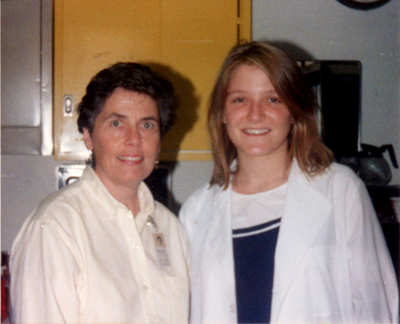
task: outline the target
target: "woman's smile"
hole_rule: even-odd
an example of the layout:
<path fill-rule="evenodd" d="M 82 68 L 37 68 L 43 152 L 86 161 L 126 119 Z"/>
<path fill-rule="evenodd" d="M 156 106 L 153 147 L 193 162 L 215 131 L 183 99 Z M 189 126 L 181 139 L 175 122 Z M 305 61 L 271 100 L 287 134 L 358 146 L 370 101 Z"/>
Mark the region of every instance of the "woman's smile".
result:
<path fill-rule="evenodd" d="M 120 161 L 135 162 L 141 162 L 143 160 L 143 156 L 118 156 L 118 159 L 122 160 Z"/>

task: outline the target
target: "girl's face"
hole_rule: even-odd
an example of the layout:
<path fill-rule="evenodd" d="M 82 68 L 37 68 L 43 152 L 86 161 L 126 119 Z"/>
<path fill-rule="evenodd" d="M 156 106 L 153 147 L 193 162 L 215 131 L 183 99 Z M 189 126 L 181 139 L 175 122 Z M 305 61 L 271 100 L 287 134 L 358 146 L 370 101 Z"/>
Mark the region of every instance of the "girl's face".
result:
<path fill-rule="evenodd" d="M 228 86 L 223 119 L 226 126 L 228 136 L 237 149 L 239 160 L 250 157 L 283 155 L 286 157 L 288 153 L 288 137 L 293 123 L 293 119 L 287 107 L 279 97 L 275 89 L 267 75 L 258 67 L 254 65 L 244 64 L 236 68 L 232 73 Z"/>

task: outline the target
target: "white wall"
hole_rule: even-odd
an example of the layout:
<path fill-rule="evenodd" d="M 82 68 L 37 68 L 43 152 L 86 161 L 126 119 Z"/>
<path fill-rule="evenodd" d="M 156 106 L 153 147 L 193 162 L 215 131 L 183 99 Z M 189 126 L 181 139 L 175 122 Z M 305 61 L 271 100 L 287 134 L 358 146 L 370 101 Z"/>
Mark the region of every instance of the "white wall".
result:
<path fill-rule="evenodd" d="M 253 0 L 253 39 L 286 42 L 300 48 L 304 51 L 292 54 L 299 59 L 310 57 L 320 60 L 359 60 L 362 64 L 362 109 L 361 142 L 377 146 L 393 143 L 398 162 L 400 162 L 400 41 L 399 30 L 400 1 L 394 0 L 380 8 L 369 11 L 360 11 L 349 8 L 334 0 Z M 392 168 L 393 177 L 391 184 L 400 184 L 400 171 Z M 385 157 L 389 160 L 387 153 Z"/>

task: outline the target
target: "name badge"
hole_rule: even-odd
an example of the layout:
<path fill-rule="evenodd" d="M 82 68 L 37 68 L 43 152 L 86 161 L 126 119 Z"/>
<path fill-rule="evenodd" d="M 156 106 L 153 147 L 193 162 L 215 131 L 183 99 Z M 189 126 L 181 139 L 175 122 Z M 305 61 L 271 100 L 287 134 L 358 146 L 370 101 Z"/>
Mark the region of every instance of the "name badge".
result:
<path fill-rule="evenodd" d="M 159 264 L 165 266 L 169 266 L 170 264 L 168 254 L 164 237 L 162 233 L 153 233 L 153 238 L 156 249 L 156 252 Z"/>

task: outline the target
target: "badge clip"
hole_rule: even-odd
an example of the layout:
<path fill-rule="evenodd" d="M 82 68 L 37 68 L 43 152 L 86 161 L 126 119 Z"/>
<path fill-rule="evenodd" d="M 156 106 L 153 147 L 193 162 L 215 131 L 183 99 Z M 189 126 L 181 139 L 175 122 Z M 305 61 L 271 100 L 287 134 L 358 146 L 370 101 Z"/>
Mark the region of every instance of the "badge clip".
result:
<path fill-rule="evenodd" d="M 156 223 L 152 217 L 150 216 L 148 216 L 146 221 L 146 225 L 149 226 L 154 227 L 152 228 L 156 231 L 158 231 L 158 227 Z"/>

